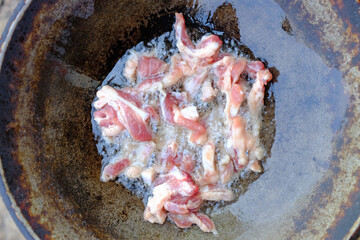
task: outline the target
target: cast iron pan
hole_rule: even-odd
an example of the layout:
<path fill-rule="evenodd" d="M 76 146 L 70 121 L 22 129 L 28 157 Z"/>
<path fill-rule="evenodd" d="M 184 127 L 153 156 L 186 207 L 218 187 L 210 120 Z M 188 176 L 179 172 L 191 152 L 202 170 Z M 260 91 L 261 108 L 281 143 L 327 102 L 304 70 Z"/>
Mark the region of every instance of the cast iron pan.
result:
<path fill-rule="evenodd" d="M 265 170 L 263 174 L 242 184 L 243 190 L 236 201 L 211 212 L 221 239 L 334 239 L 349 238 L 355 231 L 360 222 L 360 95 L 360 57 L 359 53 L 360 25 L 359 4 L 355 1 L 262 1 L 258 0 L 226 1 L 177 1 L 53 0 L 33 1 L 29 0 L 22 3 L 7 30 L 1 48 L 0 97 L 0 156 L 1 190 L 7 205 L 26 237 L 30 239 L 215 239 L 214 235 L 202 233 L 197 227 L 184 231 L 167 222 L 163 225 L 151 224 L 142 220 L 143 202 L 119 184 L 99 182 L 101 159 L 97 152 L 91 126 L 91 105 L 96 89 L 125 51 L 141 41 L 147 41 L 172 29 L 175 12 L 183 12 L 191 28 L 200 26 L 241 41 L 254 57 L 266 59 L 276 79 L 267 90 L 268 96 L 265 103 L 270 114 L 264 124 L 273 128 L 263 139 L 269 154 L 263 165 Z"/>

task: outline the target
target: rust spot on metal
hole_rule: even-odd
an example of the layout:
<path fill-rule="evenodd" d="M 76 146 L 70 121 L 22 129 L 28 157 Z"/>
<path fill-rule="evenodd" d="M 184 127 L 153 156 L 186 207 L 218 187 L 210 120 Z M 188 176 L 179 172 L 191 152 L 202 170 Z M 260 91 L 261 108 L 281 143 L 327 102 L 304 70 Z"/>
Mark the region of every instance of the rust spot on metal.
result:
<path fill-rule="evenodd" d="M 236 15 L 236 8 L 235 10 L 231 3 L 224 3 L 216 9 L 213 15 L 210 20 L 214 25 L 214 29 L 217 30 L 222 31 L 226 33 L 232 38 L 236 39 L 240 41 L 240 29 L 238 23 L 238 19 Z"/>

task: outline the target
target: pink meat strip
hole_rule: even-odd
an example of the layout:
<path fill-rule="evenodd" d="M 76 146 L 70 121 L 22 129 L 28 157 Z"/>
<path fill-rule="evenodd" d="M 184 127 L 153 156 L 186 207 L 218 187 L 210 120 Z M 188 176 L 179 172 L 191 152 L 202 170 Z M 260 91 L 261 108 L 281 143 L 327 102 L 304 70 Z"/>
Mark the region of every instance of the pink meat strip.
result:
<path fill-rule="evenodd" d="M 125 129 L 123 125 L 118 120 L 116 111 L 110 106 L 107 104 L 94 113 L 94 119 L 99 125 L 103 134 L 103 136 L 107 137 L 111 137 L 115 136 L 119 134 Z"/>
<path fill-rule="evenodd" d="M 146 120 L 150 115 L 140 108 L 141 103 L 134 93 L 130 93 L 123 91 L 117 90 L 109 86 L 105 86 L 96 93 L 99 99 L 98 101 L 94 103 L 95 108 L 103 104 L 107 104 L 113 108 L 116 111 L 119 122 L 125 127 L 133 139 L 140 141 L 149 141 L 153 138 L 151 132 L 146 123 Z"/>
<path fill-rule="evenodd" d="M 155 223 L 162 224 L 165 222 L 167 215 L 167 211 L 166 213 L 165 209 L 161 209 L 156 212 L 152 213 L 150 209 L 150 207 L 146 207 L 144 212 L 143 216 L 145 220 L 150 222 L 151 223 Z"/>
<path fill-rule="evenodd" d="M 151 57 L 142 55 L 144 56 L 140 56 L 139 63 L 137 69 L 137 74 L 139 78 L 139 79 L 143 81 L 137 86 L 137 90 L 144 92 L 150 89 L 155 83 L 159 82 L 163 79 L 165 72 L 168 68 L 168 64 L 165 62 L 155 57 Z"/>
<path fill-rule="evenodd" d="M 217 94 L 217 90 L 213 88 L 210 80 L 206 80 L 203 84 L 202 86 L 201 93 L 201 99 L 203 102 L 207 102 L 213 99 Z"/>
<path fill-rule="evenodd" d="M 180 195 L 176 195 L 166 202 L 164 206 L 165 210 L 166 210 L 171 213 L 178 214 L 185 214 L 189 212 L 197 212 L 199 209 L 203 201 L 199 193 L 194 195 L 189 197 L 185 197 Z"/>
<path fill-rule="evenodd" d="M 246 67 L 246 60 L 242 58 L 237 60 L 232 56 L 225 56 L 213 65 L 215 75 L 218 77 L 218 85 L 221 90 L 226 96 L 226 105 L 224 111 L 227 120 L 227 124 L 231 122 L 231 117 L 236 115 L 245 97 L 245 93 L 242 88 L 240 84 L 236 83 L 239 81 L 241 74 L 245 71 Z"/>
<path fill-rule="evenodd" d="M 174 112 L 173 114 L 174 107 L 178 106 L 181 103 L 186 101 L 186 95 L 181 94 L 172 92 L 173 93 L 167 93 L 165 97 L 166 98 L 161 99 L 160 102 L 161 111 L 163 116 L 165 120 L 166 121 L 170 123 L 175 124 L 174 117 Z"/>
<path fill-rule="evenodd" d="M 236 63 L 236 59 L 232 56 L 224 56 L 223 58 L 212 65 L 214 72 L 215 76 L 219 77 L 218 78 L 218 86 L 222 92 L 225 92 L 230 90 L 232 85 L 232 78 L 231 80 L 232 74 L 231 75 L 232 70 L 232 66 Z"/>
<path fill-rule="evenodd" d="M 268 69 L 264 70 L 261 70 L 256 73 L 256 78 L 248 98 L 249 106 L 250 113 L 254 115 L 258 114 L 258 113 L 261 109 L 263 105 L 264 101 L 265 85 L 272 79 L 272 75 Z"/>
<path fill-rule="evenodd" d="M 178 108 L 174 108 L 173 110 L 174 116 L 174 121 L 175 123 L 184 127 L 194 132 L 206 132 L 206 128 L 203 126 L 197 121 L 186 118 L 182 115 L 180 110 Z"/>
<path fill-rule="evenodd" d="M 151 57 L 142 55 L 144 56 L 140 57 L 137 69 L 137 73 L 139 78 L 141 79 L 145 79 L 158 77 L 164 75 L 165 72 L 167 68 L 167 63 L 155 57 Z"/>
<path fill-rule="evenodd" d="M 129 159 L 125 158 L 119 158 L 115 163 L 106 165 L 103 170 L 101 178 L 102 181 L 106 182 L 112 180 L 113 180 L 121 174 L 131 163 Z"/>
<path fill-rule="evenodd" d="M 125 76 L 128 81 L 133 82 L 136 80 L 137 69 L 139 58 L 137 53 L 132 51 L 125 65 L 124 72 L 123 70 L 123 75 Z"/>
<path fill-rule="evenodd" d="M 234 84 L 231 89 L 230 96 L 230 116 L 235 116 L 238 112 L 241 105 L 245 98 L 245 93 L 242 88 L 239 84 Z"/>
<path fill-rule="evenodd" d="M 215 185 L 206 185 L 200 189 L 200 193 L 203 200 L 214 201 L 232 201 L 234 198 L 233 192 L 230 190 L 225 188 L 219 187 L 218 187 Z"/>
<path fill-rule="evenodd" d="M 239 116 L 235 116 L 237 117 L 232 118 L 232 125 L 231 129 L 232 135 L 232 143 L 233 147 L 236 152 L 237 157 L 234 161 L 234 166 L 237 171 L 247 164 L 248 162 L 248 157 L 246 153 L 247 147 L 247 140 L 248 142 L 245 122 L 243 118 Z"/>
<path fill-rule="evenodd" d="M 218 36 L 212 35 L 204 36 L 197 45 L 196 48 L 190 39 L 186 31 L 184 18 L 182 14 L 176 13 L 176 21 L 174 26 L 175 30 L 175 33 L 177 41 L 177 46 L 179 50 L 188 61 L 197 60 L 204 60 L 207 62 L 213 62 L 213 59 L 218 57 L 222 42 Z"/>
<path fill-rule="evenodd" d="M 229 155 L 225 155 L 220 159 L 219 164 L 219 173 L 222 186 L 223 185 L 225 185 L 230 182 L 231 178 L 232 177 L 234 172 L 234 168 L 233 163 Z"/>
<path fill-rule="evenodd" d="M 202 153 L 202 161 L 203 173 L 199 182 L 202 185 L 211 184 L 215 184 L 217 183 L 219 179 L 219 175 L 216 168 L 215 158 L 215 147 L 213 143 L 208 143 L 203 146 Z"/>
<path fill-rule="evenodd" d="M 124 173 L 128 178 L 130 174 L 128 170 L 134 171 L 137 167 L 141 168 L 147 164 L 148 159 L 155 149 L 155 144 L 149 140 L 148 142 L 132 143 L 135 145 L 131 145 L 119 153 L 114 156 L 104 168 L 102 172 L 101 180 L 107 182 L 105 181 L 113 180 L 117 177 L 124 172 Z M 140 177 L 141 169 L 137 177 L 136 175 L 130 178 L 135 178 Z"/>
<path fill-rule="evenodd" d="M 180 170 L 175 166 L 169 173 L 164 175 L 160 175 L 153 183 L 153 197 L 149 197 L 147 206 L 145 210 L 144 215 L 145 220 L 152 221 L 162 224 L 166 220 L 158 216 L 164 216 L 161 214 L 164 210 L 164 207 L 167 201 L 168 201 L 173 197 L 171 196 L 179 195 L 183 197 L 190 197 L 196 194 L 199 189 L 192 179 L 190 175 Z"/>
<path fill-rule="evenodd" d="M 261 124 L 261 119 L 260 113 L 264 104 L 265 85 L 272 79 L 272 75 L 268 69 L 264 70 L 259 70 L 256 74 L 256 78 L 248 97 L 248 101 L 249 111 L 250 112 L 253 124 L 253 135 L 258 137 L 259 133 Z"/>
<path fill-rule="evenodd" d="M 150 141 L 146 142 L 142 142 L 135 145 L 138 145 L 132 149 L 132 148 L 128 147 L 123 153 L 123 155 L 125 151 L 128 157 L 132 162 L 131 166 L 130 166 L 125 170 L 124 175 L 127 177 L 132 179 L 141 177 L 141 172 L 142 172 L 148 164 L 148 160 L 150 156 L 154 151 L 156 146 L 154 142 Z"/>
<path fill-rule="evenodd" d="M 205 127 L 197 121 L 186 118 L 182 115 L 180 110 L 178 108 L 174 108 L 173 110 L 174 116 L 174 122 L 179 125 L 184 127 L 192 131 L 191 135 L 190 136 L 189 141 L 195 144 L 204 144 L 207 139 L 207 132 Z"/>
<path fill-rule="evenodd" d="M 241 58 L 232 66 L 231 73 L 232 83 L 234 84 L 238 82 L 242 73 L 245 71 L 247 65 L 247 61 L 243 58 Z"/>
<path fill-rule="evenodd" d="M 188 173 L 192 173 L 196 165 L 195 160 L 191 155 L 179 153 L 178 150 L 178 146 L 176 142 L 175 141 L 171 141 L 166 147 L 164 147 L 160 155 L 160 168 L 162 173 L 166 173 L 170 171 L 174 166 L 178 167 L 179 169 Z"/>
<path fill-rule="evenodd" d="M 178 214 L 168 213 L 168 216 L 178 227 L 183 228 L 187 228 L 192 227 L 190 226 L 194 224 L 198 225 L 200 229 L 204 232 L 212 232 L 217 235 L 216 227 L 215 229 L 215 225 L 213 222 L 209 217 L 202 213 L 195 213 L 189 212 L 191 213 L 183 214 L 184 215 Z"/>
<path fill-rule="evenodd" d="M 138 91 L 143 92 L 145 92 L 152 88 L 156 83 L 160 82 L 163 78 L 164 77 L 157 77 L 153 78 L 149 78 L 144 80 L 136 87 Z"/>
<path fill-rule="evenodd" d="M 143 106 L 144 111 L 148 113 L 149 114 L 151 119 L 156 122 L 159 122 L 160 120 L 159 114 L 156 112 L 155 108 L 149 105 L 148 105 L 144 107 Z"/>
<path fill-rule="evenodd" d="M 167 146 L 163 148 L 161 153 L 160 156 L 161 173 L 166 173 L 170 171 L 175 165 L 175 159 L 178 158 L 178 146 L 176 142 L 175 141 L 171 141 Z"/>
<path fill-rule="evenodd" d="M 180 160 L 178 161 L 179 162 L 175 161 L 175 165 L 179 167 L 182 170 L 190 174 L 193 172 L 196 165 L 196 164 L 195 160 L 193 156 L 188 154 L 182 154 L 180 158 L 179 156 L 177 159 L 174 160 Z"/>
<path fill-rule="evenodd" d="M 185 89 L 191 98 L 194 98 L 196 93 L 197 93 L 203 83 L 207 77 L 208 75 L 208 70 L 206 69 L 198 74 L 194 75 L 185 81 L 184 86 Z"/>
<path fill-rule="evenodd" d="M 180 54 L 176 54 L 171 57 L 170 64 L 170 68 L 169 72 L 166 73 L 162 81 L 164 87 L 168 87 L 178 82 L 187 76 L 192 76 L 195 72 L 193 68 L 188 64 L 188 62 L 183 59 Z"/>
<path fill-rule="evenodd" d="M 257 72 L 259 72 L 261 70 L 265 70 L 264 64 L 260 61 L 250 61 L 246 66 L 246 71 L 248 74 L 248 76 L 254 79 L 256 78 Z"/>

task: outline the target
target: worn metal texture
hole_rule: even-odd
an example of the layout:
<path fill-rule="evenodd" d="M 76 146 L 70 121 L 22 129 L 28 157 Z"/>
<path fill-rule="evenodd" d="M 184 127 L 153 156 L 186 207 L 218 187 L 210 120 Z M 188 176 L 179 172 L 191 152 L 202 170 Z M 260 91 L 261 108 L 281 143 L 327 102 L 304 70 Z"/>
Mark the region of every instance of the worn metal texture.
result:
<path fill-rule="evenodd" d="M 234 203 L 221 207 L 210 212 L 222 239 L 335 239 L 348 238 L 358 226 L 360 213 L 360 53 L 360 21 L 359 4 L 354 1 L 250 1 L 143 1 L 46 0 L 24 2 L 24 10 L 8 29 L 9 33 L 2 44 L 0 82 L 0 174 L 13 209 L 33 239 L 216 239 L 212 235 L 206 234 L 195 228 L 186 231 L 180 230 L 167 222 L 163 225 L 151 224 L 142 220 L 143 202 L 119 184 L 99 182 L 101 159 L 97 152 L 91 126 L 91 104 L 98 86 L 126 50 L 142 41 L 146 41 L 172 29 L 174 12 L 183 12 L 187 18 L 240 40 L 258 57 L 265 58 L 278 80 L 269 87 L 276 102 L 273 119 L 276 124 L 275 137 L 268 146 L 269 156 L 264 164 L 265 172 L 244 191 Z"/>

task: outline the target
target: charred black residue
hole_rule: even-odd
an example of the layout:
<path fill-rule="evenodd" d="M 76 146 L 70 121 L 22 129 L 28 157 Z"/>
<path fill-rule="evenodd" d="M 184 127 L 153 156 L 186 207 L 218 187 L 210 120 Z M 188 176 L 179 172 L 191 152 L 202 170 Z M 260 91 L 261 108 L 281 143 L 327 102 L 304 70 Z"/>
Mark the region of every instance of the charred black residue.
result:
<path fill-rule="evenodd" d="M 218 31 L 226 32 L 230 37 L 240 41 L 240 29 L 238 23 L 239 21 L 236 15 L 236 10 L 232 5 L 231 3 L 227 3 L 225 2 L 220 6 L 216 9 L 213 15 L 209 20 L 213 25 L 215 30 L 220 30 Z"/>
<path fill-rule="evenodd" d="M 291 27 L 289 19 L 286 17 L 285 17 L 282 22 L 282 29 L 290 35 L 293 35 L 292 27 Z"/>

